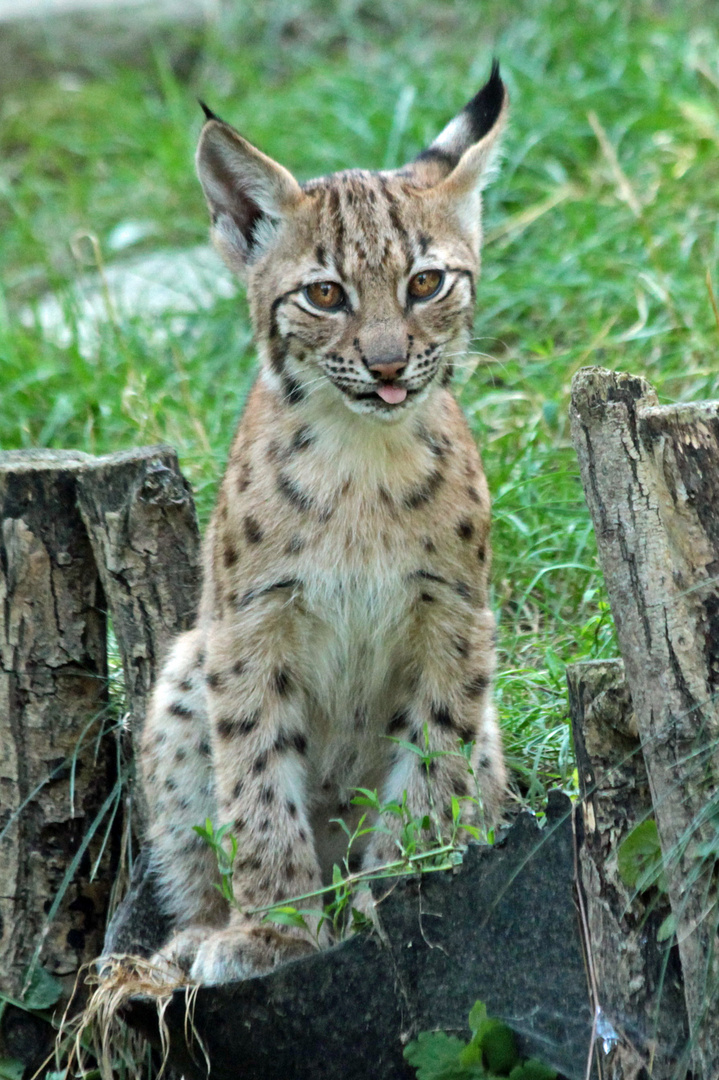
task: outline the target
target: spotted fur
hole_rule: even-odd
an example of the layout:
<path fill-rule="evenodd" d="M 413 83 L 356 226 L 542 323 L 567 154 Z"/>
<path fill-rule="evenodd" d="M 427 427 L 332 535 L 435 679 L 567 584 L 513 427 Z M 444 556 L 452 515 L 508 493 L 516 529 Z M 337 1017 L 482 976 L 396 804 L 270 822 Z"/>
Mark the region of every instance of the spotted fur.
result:
<path fill-rule="evenodd" d="M 384 799 L 406 797 L 413 815 L 431 814 L 442 829 L 451 825 L 451 796 L 467 794 L 467 769 L 458 755 L 437 756 L 429 772 L 396 738 L 420 746 L 427 732 L 432 750 L 455 751 L 459 741 L 472 742 L 487 820 L 497 819 L 505 783 L 501 743 L 490 695 L 494 660 L 494 623 L 488 607 L 489 497 L 476 446 L 446 383 L 472 329 L 481 232 L 481 194 L 506 111 L 506 96 L 496 65 L 487 84 L 414 163 L 392 172 L 347 171 L 301 184 L 208 110 L 198 150 L 198 171 L 210 209 L 214 241 L 230 266 L 245 278 L 262 367 L 236 435 L 204 547 L 204 583 L 197 627 L 177 640 L 156 687 L 143 738 L 141 762 L 154 864 L 178 931 L 165 952 L 200 981 L 211 982 L 261 971 L 310 947 L 298 931 L 269 931 L 256 917 L 229 910 L 215 889 L 213 859 L 190 828 L 210 817 L 216 825 L 231 823 L 239 845 L 233 892 L 243 910 L 274 903 L 319 887 L 342 857 L 345 835 L 332 818 L 354 821 L 353 787 L 377 788 Z M 379 831 L 363 850 L 366 866 L 395 857 L 394 836 Z"/>

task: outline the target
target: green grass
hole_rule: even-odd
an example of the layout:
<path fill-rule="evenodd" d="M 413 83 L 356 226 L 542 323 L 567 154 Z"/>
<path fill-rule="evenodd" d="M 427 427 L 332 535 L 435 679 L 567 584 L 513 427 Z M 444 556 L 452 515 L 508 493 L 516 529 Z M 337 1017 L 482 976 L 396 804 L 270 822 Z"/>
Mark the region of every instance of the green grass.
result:
<path fill-rule="evenodd" d="M 190 246 L 206 239 L 206 213 L 191 161 L 201 121 L 197 95 L 302 178 L 344 166 L 392 166 L 415 154 L 480 85 L 496 53 L 511 91 L 512 111 L 503 169 L 486 199 L 486 244 L 471 363 L 459 373 L 461 398 L 482 450 L 494 501 L 494 600 L 500 623 L 499 703 L 519 786 L 534 803 L 554 778 L 569 786 L 573 772 L 562 665 L 575 658 L 611 655 L 615 647 L 591 530 L 568 437 L 568 391 L 572 373 L 588 362 L 647 375 L 665 401 L 713 397 L 719 392 L 718 331 L 704 278 L 709 268 L 718 282 L 719 100 L 719 33 L 699 4 L 642 0 L 440 0 L 436 2 L 273 0 L 262 5 L 241 3 L 205 39 L 189 79 L 176 79 L 159 44 L 154 67 L 77 80 L 49 79 L 7 95 L 0 108 L 0 219 L 3 289 L 0 299 L 0 444 L 4 449 L 44 445 L 107 452 L 159 440 L 176 445 L 205 521 L 233 428 L 252 377 L 253 355 L 245 300 L 223 301 L 152 344 L 162 318 L 108 325 L 93 359 L 83 359 L 76 340 L 61 349 L 18 321 L 19 311 L 51 288 L 64 295 L 75 277 L 88 271 L 89 243 L 72 243 L 80 233 L 92 233 L 107 263 L 112 230 L 122 221 L 148 222 L 149 234 L 125 253 Z"/>

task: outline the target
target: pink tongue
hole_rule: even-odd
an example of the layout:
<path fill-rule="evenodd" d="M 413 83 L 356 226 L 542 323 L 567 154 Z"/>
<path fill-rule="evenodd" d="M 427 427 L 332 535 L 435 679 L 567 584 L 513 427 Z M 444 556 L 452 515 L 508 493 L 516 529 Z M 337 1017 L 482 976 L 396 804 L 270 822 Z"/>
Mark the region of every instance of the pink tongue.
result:
<path fill-rule="evenodd" d="M 405 400 L 407 393 L 406 388 L 389 385 L 383 385 L 376 389 L 377 394 L 386 402 L 393 405 L 400 403 Z"/>

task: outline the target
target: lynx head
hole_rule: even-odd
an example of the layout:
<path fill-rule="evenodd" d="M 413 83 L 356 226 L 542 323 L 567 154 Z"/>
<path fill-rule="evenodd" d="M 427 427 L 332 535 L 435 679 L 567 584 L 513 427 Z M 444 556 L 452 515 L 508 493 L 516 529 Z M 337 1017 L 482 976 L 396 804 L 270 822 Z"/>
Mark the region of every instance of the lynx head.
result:
<path fill-rule="evenodd" d="M 481 190 L 490 174 L 507 108 L 507 95 L 495 61 L 488 82 L 414 162 L 391 172 L 344 171 L 301 184 L 283 167 L 264 155 L 208 110 L 197 152 L 197 169 L 211 213 L 213 240 L 229 267 L 246 278 L 253 321 L 265 376 L 281 388 L 291 404 L 319 394 L 327 408 L 342 402 L 348 409 L 382 419 L 399 419 L 451 377 L 453 359 L 465 350 L 472 326 L 481 234 Z"/>

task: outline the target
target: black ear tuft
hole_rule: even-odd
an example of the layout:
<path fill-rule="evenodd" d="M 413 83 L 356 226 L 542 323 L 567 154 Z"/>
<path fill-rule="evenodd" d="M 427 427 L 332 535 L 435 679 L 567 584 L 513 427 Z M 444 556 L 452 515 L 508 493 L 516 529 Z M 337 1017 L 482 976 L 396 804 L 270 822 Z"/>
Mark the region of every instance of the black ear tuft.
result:
<path fill-rule="evenodd" d="M 202 109 L 205 115 L 206 120 L 215 120 L 221 122 L 221 118 L 214 113 L 206 104 L 204 101 L 198 98 L 198 102 Z"/>
<path fill-rule="evenodd" d="M 504 99 L 504 86 L 499 71 L 499 61 L 494 57 L 489 79 L 471 101 L 465 106 L 463 111 L 469 120 L 474 141 L 478 141 L 491 130 L 499 115 Z"/>

